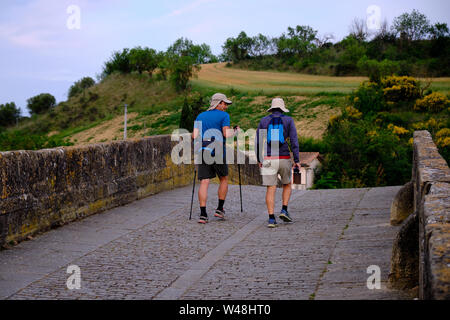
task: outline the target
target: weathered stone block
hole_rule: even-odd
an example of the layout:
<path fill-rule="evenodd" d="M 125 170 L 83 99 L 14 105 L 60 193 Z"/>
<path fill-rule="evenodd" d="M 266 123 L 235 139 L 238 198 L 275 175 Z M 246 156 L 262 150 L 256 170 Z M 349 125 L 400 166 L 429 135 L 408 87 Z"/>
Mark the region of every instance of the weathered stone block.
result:
<path fill-rule="evenodd" d="M 394 199 L 391 206 L 391 210 L 390 221 L 391 225 L 400 225 L 414 210 L 414 183 L 411 181 L 407 183 L 399 190 Z"/>

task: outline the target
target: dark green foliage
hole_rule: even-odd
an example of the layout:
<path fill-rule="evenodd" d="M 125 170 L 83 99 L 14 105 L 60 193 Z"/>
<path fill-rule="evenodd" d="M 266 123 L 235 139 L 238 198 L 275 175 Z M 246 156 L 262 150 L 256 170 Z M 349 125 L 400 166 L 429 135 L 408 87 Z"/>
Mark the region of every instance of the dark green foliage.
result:
<path fill-rule="evenodd" d="M 14 102 L 9 102 L 11 103 L 1 104 L 0 107 L 0 127 L 4 127 L 12 125 L 16 123 L 16 122 L 19 118 L 21 113 L 19 108 L 17 108 Z"/>
<path fill-rule="evenodd" d="M 279 55 L 289 56 L 294 55 L 298 57 L 304 57 L 310 54 L 316 47 L 315 41 L 318 31 L 314 30 L 308 26 L 299 26 L 299 25 L 294 28 L 288 27 L 288 34 L 283 34 L 278 38 L 276 42 L 278 50 Z"/>
<path fill-rule="evenodd" d="M 196 71 L 200 69 L 200 66 L 194 64 L 193 58 L 189 56 L 172 56 L 169 69 L 170 71 L 170 75 L 169 79 L 175 88 L 178 92 L 186 90 L 188 86 L 189 79 L 193 76 Z"/>
<path fill-rule="evenodd" d="M 130 65 L 129 51 L 131 51 L 127 48 L 124 48 L 121 52 L 117 51 L 113 53 L 112 57 L 106 62 L 105 62 L 103 70 L 103 77 L 104 77 L 113 73 L 113 72 L 128 73 L 132 71 L 131 64 Z"/>
<path fill-rule="evenodd" d="M 354 104 L 354 107 L 360 111 L 364 114 L 375 112 L 375 113 L 380 111 L 387 110 L 387 105 L 384 100 L 384 96 L 383 89 L 381 85 L 373 82 L 367 82 L 362 84 L 355 92 L 350 95 L 350 102 Z"/>
<path fill-rule="evenodd" d="M 194 122 L 195 120 L 200 113 L 206 110 L 206 99 L 200 94 L 196 92 L 189 95 L 186 95 L 184 99 L 183 106 L 180 118 L 179 127 L 187 130 L 192 133 Z"/>
<path fill-rule="evenodd" d="M 85 77 L 76 82 L 70 87 L 68 95 L 68 98 L 71 98 L 81 93 L 86 89 L 91 87 L 96 84 L 95 83 L 94 79 L 93 79 L 90 77 Z"/>
<path fill-rule="evenodd" d="M 381 78 L 399 73 L 400 69 L 400 63 L 386 59 L 382 60 L 380 62 L 374 59 L 370 59 L 366 56 L 364 56 L 358 61 L 357 66 L 358 70 L 363 74 L 369 77 L 370 81 L 376 82 L 380 82 Z"/>
<path fill-rule="evenodd" d="M 303 152 L 318 152 L 321 154 L 325 154 L 328 150 L 327 151 L 327 146 L 322 140 L 318 140 L 313 138 L 307 138 L 299 137 L 298 142 L 299 140 L 299 149 Z"/>
<path fill-rule="evenodd" d="M 55 97 L 48 93 L 42 93 L 27 100 L 27 107 L 29 110 L 31 114 L 41 114 L 46 112 L 50 109 L 56 106 L 56 101 Z"/>
<path fill-rule="evenodd" d="M 153 72 L 158 66 L 159 61 L 158 60 L 159 57 L 155 49 L 146 48 L 141 48 L 140 46 L 134 48 L 130 50 L 129 55 L 130 68 L 134 71 L 138 71 L 140 74 L 144 71 L 147 71 L 151 76 Z"/>
<path fill-rule="evenodd" d="M 21 130 L 8 130 L 10 131 L 0 132 L 0 151 L 19 150 L 35 150 L 47 148 L 52 148 L 60 146 L 65 146 L 74 145 L 71 143 L 67 140 L 55 137 L 49 137 L 45 134 L 31 134 L 28 132 Z"/>
<path fill-rule="evenodd" d="M 393 26 L 392 28 L 400 38 L 404 39 L 408 41 L 419 40 L 423 39 L 427 36 L 430 31 L 430 25 L 429 21 L 425 15 L 414 9 L 411 13 L 404 13 L 394 19 Z"/>
<path fill-rule="evenodd" d="M 365 187 L 395 185 L 400 185 L 405 183 L 410 179 L 412 162 L 412 148 L 407 145 L 407 141 L 403 141 L 391 131 L 383 128 L 377 127 L 370 118 L 353 121 L 344 119 L 331 129 L 329 129 L 323 140 L 327 147 L 327 152 L 323 166 L 322 175 L 318 177 L 317 187 L 327 185 L 340 188 Z"/>
<path fill-rule="evenodd" d="M 190 39 L 180 38 L 173 43 L 167 50 L 167 54 L 170 56 L 188 56 L 192 58 L 193 64 L 203 64 L 208 63 L 217 62 L 218 60 L 212 53 L 209 45 L 204 43 L 200 45 L 195 45 Z"/>

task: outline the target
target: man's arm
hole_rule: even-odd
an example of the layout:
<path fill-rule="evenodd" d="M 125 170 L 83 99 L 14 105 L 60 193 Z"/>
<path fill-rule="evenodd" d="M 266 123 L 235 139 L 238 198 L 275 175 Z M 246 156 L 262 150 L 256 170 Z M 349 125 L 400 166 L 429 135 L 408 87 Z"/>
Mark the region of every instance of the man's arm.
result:
<path fill-rule="evenodd" d="M 194 128 L 192 134 L 192 139 L 194 139 L 194 140 L 198 137 L 199 133 L 199 129 L 198 128 Z"/>
<path fill-rule="evenodd" d="M 292 151 L 295 165 L 296 166 L 300 168 L 299 151 L 299 146 L 297 132 L 293 119 L 291 117 L 290 121 L 289 130 L 289 137 L 291 144 Z"/>
<path fill-rule="evenodd" d="M 260 123 L 259 122 L 258 127 L 256 133 L 256 138 L 255 149 L 257 161 L 260 168 L 262 167 L 262 160 L 260 157 L 260 143 L 261 143 L 259 135 L 261 127 L 261 120 Z"/>

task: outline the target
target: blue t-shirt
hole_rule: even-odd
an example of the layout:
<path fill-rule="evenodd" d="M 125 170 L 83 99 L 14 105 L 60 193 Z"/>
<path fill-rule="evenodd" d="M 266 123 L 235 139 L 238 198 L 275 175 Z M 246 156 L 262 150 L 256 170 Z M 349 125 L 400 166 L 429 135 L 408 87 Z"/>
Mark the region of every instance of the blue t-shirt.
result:
<path fill-rule="evenodd" d="M 211 139 L 212 136 L 214 136 L 216 140 L 223 140 L 222 128 L 230 125 L 230 117 L 228 113 L 217 109 L 212 110 L 203 112 L 197 116 L 194 124 L 194 128 L 199 129 L 201 128 L 201 135 L 202 139 Z M 207 132 L 210 129 L 215 129 L 219 131 L 220 135 L 214 130 Z"/>
<path fill-rule="evenodd" d="M 223 141 L 223 153 L 225 158 L 225 143 L 222 128 L 227 126 L 230 127 L 230 117 L 228 113 L 217 109 L 212 110 L 203 112 L 197 116 L 194 124 L 194 128 L 200 130 L 201 127 L 200 135 L 202 140 L 211 140 L 212 137 L 217 141 Z"/>

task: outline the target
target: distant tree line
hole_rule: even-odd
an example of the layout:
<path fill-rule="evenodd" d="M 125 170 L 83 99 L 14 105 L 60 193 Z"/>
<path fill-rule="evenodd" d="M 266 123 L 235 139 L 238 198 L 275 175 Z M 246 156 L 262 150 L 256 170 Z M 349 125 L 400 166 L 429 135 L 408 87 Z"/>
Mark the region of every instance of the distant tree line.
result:
<path fill-rule="evenodd" d="M 335 43 L 330 42 L 334 39 L 333 34 L 318 35 L 318 31 L 309 26 L 299 25 L 295 27 L 288 27 L 287 32 L 277 37 L 271 38 L 261 34 L 250 38 L 243 30 L 236 38 L 228 38 L 223 45 L 223 52 L 219 59 L 223 61 L 228 61 L 239 67 L 257 70 L 270 69 L 304 72 L 313 74 L 344 75 L 365 75 L 376 77 L 394 74 L 402 75 L 433 76 L 450 76 L 450 44 L 449 29 L 446 23 L 439 23 L 431 24 L 428 18 L 415 9 L 411 13 L 404 13 L 394 19 L 391 28 L 386 20 L 382 22 L 380 28 L 375 32 L 369 32 L 364 19 L 354 19 L 350 26 L 349 34 L 342 40 Z"/>

